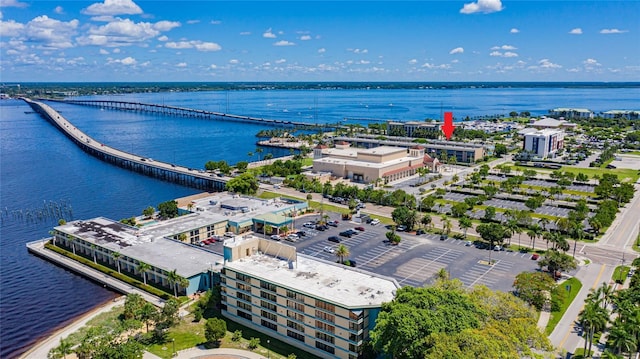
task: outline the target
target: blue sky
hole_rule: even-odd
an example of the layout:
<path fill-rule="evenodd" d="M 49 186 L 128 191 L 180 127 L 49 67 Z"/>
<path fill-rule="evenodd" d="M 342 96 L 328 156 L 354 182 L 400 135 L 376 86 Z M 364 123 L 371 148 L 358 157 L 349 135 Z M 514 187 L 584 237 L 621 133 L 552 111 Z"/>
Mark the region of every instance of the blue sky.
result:
<path fill-rule="evenodd" d="M 182 81 L 571 81 L 640 81 L 640 1 L 510 1 L 506 0 L 438 1 L 157 1 L 106 0 L 102 2 L 42 0 L 38 1 L 0 0 L 0 82 Z"/>

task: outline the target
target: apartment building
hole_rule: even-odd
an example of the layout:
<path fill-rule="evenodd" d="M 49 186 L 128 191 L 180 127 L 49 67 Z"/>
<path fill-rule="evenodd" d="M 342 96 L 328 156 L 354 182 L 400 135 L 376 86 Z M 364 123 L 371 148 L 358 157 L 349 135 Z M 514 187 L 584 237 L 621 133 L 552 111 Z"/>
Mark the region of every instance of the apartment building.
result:
<path fill-rule="evenodd" d="M 251 236 L 239 237 L 225 242 L 224 255 L 225 264 L 221 274 L 222 312 L 225 317 L 281 340 L 320 357 L 354 359 L 359 357 L 383 303 L 393 300 L 396 290 L 401 286 L 393 279 L 295 253 L 295 247 L 285 244 Z"/>
<path fill-rule="evenodd" d="M 524 133 L 523 150 L 529 152 L 534 156 L 541 159 L 555 157 L 558 151 L 564 148 L 564 131 L 555 129 L 545 129 L 541 130 Z"/>

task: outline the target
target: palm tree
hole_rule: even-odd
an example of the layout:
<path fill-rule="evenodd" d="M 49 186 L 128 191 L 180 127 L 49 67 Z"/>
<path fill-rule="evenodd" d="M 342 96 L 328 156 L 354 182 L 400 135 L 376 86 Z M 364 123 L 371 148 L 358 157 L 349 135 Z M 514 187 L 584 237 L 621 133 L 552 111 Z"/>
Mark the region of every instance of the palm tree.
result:
<path fill-rule="evenodd" d="M 601 286 L 598 289 L 600 295 L 603 300 L 603 308 L 607 309 L 607 307 L 611 302 L 614 297 L 615 293 L 615 288 L 611 285 L 605 282 L 603 282 Z"/>
<path fill-rule="evenodd" d="M 421 223 L 426 227 L 432 225 L 432 218 L 429 214 L 425 214 L 421 219 Z"/>
<path fill-rule="evenodd" d="M 509 246 L 511 243 L 511 238 L 514 234 L 518 233 L 520 239 L 520 233 L 522 233 L 522 230 L 518 222 L 515 218 L 511 218 L 513 219 L 509 219 L 505 225 L 505 228 L 509 233 L 510 234 L 508 238 L 509 242 Z M 519 247 L 520 245 L 520 240 L 518 245 Z"/>
<path fill-rule="evenodd" d="M 72 246 L 72 250 L 74 255 L 76 254 L 75 243 L 76 238 L 71 236 L 70 236 L 68 237 L 67 238 L 69 242 L 70 242 Z"/>
<path fill-rule="evenodd" d="M 628 329 L 624 323 L 619 319 L 617 319 L 609 331 L 608 340 L 613 348 L 615 353 L 618 354 L 625 352 L 632 354 L 637 348 L 637 344 L 634 336 Z"/>
<path fill-rule="evenodd" d="M 264 150 L 261 148 L 256 148 L 256 150 L 254 152 L 259 155 L 259 161 L 261 161 L 261 154 L 262 154 Z"/>
<path fill-rule="evenodd" d="M 97 263 L 96 255 L 97 247 L 95 244 L 91 244 L 91 247 L 90 245 L 93 254 L 93 258 L 94 264 L 98 264 Z"/>
<path fill-rule="evenodd" d="M 467 236 L 467 231 L 468 229 L 473 227 L 473 225 L 471 220 L 469 217 L 463 216 L 465 217 L 460 218 L 458 224 L 459 228 L 463 230 L 463 233 L 465 240 Z"/>
<path fill-rule="evenodd" d="M 62 339 L 61 337 L 60 342 L 60 344 L 57 349 L 58 353 L 62 355 L 65 359 L 67 354 L 71 354 L 72 352 L 72 343 L 68 340 Z"/>
<path fill-rule="evenodd" d="M 112 252 L 111 257 L 112 255 L 112 257 L 116 263 L 118 272 L 118 273 L 122 272 L 120 270 L 120 264 L 119 259 L 122 255 L 122 254 L 116 251 L 117 252 Z"/>
<path fill-rule="evenodd" d="M 543 231 L 547 231 L 546 226 L 550 223 L 549 219 L 545 218 L 541 218 L 538 222 L 538 223 L 543 229 Z"/>
<path fill-rule="evenodd" d="M 445 216 L 442 220 L 443 230 L 443 232 L 447 234 L 448 236 L 450 232 L 452 224 L 451 225 L 451 220 Z"/>
<path fill-rule="evenodd" d="M 169 286 L 173 288 L 174 290 L 174 296 L 178 298 L 177 291 L 177 284 L 180 280 L 180 276 L 177 274 L 177 270 L 175 269 L 167 273 L 167 280 L 169 284 Z"/>
<path fill-rule="evenodd" d="M 543 235 L 542 234 L 543 231 L 541 226 L 537 224 L 534 224 L 534 225 L 530 227 L 530 232 L 529 230 L 528 234 L 533 234 L 533 236 L 530 235 L 530 236 L 533 240 L 532 245 L 532 249 L 535 250 L 535 240 Z"/>
<path fill-rule="evenodd" d="M 338 258 L 341 264 L 342 263 L 344 262 L 344 258 L 349 256 L 350 254 L 349 248 L 342 244 L 338 245 L 335 251 L 335 254 Z"/>
<path fill-rule="evenodd" d="M 149 330 L 149 322 L 156 316 L 157 310 L 155 306 L 148 302 L 144 302 L 146 303 L 139 309 L 138 315 L 139 315 L 141 320 L 145 322 L 146 326 L 146 331 L 148 334 Z"/>
<path fill-rule="evenodd" d="M 248 154 L 247 154 L 250 160 L 251 163 L 251 158 L 253 157 L 254 153 L 252 152 L 248 152 Z"/>
<path fill-rule="evenodd" d="M 592 302 L 588 302 L 580 313 L 578 319 L 585 332 L 585 345 L 584 350 L 586 354 L 590 352 L 595 332 L 605 328 L 610 314 L 597 303 Z M 588 343 L 588 349 L 586 348 Z"/>
<path fill-rule="evenodd" d="M 146 274 L 146 272 L 150 270 L 151 268 L 152 267 L 148 264 L 143 262 L 140 262 L 137 268 L 140 273 L 142 274 L 143 278 L 144 285 L 147 285 Z"/>

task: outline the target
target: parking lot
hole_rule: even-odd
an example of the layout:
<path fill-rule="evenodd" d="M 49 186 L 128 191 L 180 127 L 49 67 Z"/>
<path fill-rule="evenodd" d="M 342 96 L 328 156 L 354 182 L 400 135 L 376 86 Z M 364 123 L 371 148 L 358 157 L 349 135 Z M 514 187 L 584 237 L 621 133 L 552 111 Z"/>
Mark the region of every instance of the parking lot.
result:
<path fill-rule="evenodd" d="M 409 233 L 397 232 L 403 240 L 397 245 L 385 244 L 387 228 L 382 225 L 374 226 L 362 224 L 365 230 L 349 238 L 339 236 L 338 232 L 362 225 L 354 222 L 345 222 L 340 220 L 338 227 L 331 227 L 325 231 L 318 231 L 314 229 L 304 229 L 308 234 L 293 244 L 300 253 L 333 262 L 337 261 L 337 256 L 324 248 L 327 247 L 335 249 L 338 244 L 326 240 L 331 236 L 337 236 L 341 239 L 341 243 L 348 247 L 350 252 L 348 259 L 356 261 L 356 268 L 373 272 L 395 278 L 401 285 L 420 286 L 431 283 L 440 269 L 445 268 L 453 278 L 458 278 L 468 287 L 478 284 L 483 284 L 494 290 L 510 291 L 516 274 L 537 269 L 537 262 L 531 259 L 531 254 L 480 249 L 473 245 L 467 245 L 466 241 L 450 238 L 441 241 L 439 235 L 427 234 L 418 236 Z M 495 262 L 492 266 L 487 264 L 489 257 Z M 336 215 L 330 219 L 338 219 Z"/>

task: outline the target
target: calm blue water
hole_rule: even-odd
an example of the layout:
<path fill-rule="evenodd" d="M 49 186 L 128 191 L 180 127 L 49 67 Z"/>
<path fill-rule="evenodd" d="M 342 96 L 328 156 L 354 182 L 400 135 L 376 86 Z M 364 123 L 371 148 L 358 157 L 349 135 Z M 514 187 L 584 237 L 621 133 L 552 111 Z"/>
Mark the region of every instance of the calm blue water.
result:
<path fill-rule="evenodd" d="M 99 161 L 78 149 L 50 124 L 37 115 L 22 101 L 6 100 L 0 102 L 0 210 L 2 217 L 0 238 L 0 358 L 13 358 L 26 350 L 36 340 L 69 321 L 115 296 L 112 292 L 27 253 L 25 243 L 45 237 L 58 218 L 28 221 L 23 214 L 43 208 L 44 203 L 70 203 L 74 219 L 102 216 L 118 219 L 141 213 L 143 208 L 171 199 L 195 193 L 193 190 L 139 175 Z M 640 88 L 594 88 L 582 89 L 540 88 L 415 90 L 367 90 L 233 91 L 186 93 L 151 93 L 122 96 L 96 96 L 88 98 L 158 103 L 267 118 L 300 120 L 323 123 L 358 118 L 409 120 L 440 117 L 441 110 L 451 111 L 458 118 L 526 110 L 538 116 L 555 107 L 589 108 L 597 112 L 615 109 L 638 109 L 640 102 Z M 171 118 L 69 105 L 51 104 L 71 122 L 98 140 L 121 149 L 156 159 L 201 168 L 207 160 L 225 160 L 231 163 L 250 159 L 247 154 L 255 150 L 255 133 L 263 128 L 255 125 L 184 118 Z M 289 151 L 280 150 L 275 156 L 285 155 Z"/>

